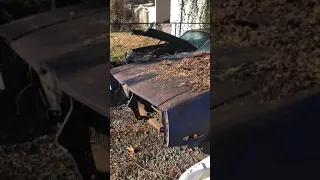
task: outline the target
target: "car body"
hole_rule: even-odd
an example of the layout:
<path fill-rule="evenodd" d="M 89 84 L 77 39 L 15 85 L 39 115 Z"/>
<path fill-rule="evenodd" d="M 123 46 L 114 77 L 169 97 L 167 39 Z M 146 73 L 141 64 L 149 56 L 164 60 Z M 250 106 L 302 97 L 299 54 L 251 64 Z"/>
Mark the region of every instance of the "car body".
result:
<path fill-rule="evenodd" d="M 195 77 L 173 77 L 168 80 L 151 80 L 162 72 L 157 70 L 153 70 L 153 64 L 164 59 L 170 59 L 178 62 L 183 58 L 195 52 L 205 51 L 210 52 L 210 42 L 208 39 L 207 42 L 196 51 L 179 53 L 147 61 L 149 62 L 139 63 L 133 63 L 117 67 L 110 70 L 110 73 L 117 82 L 127 98 L 130 99 L 128 105 L 134 113 L 137 119 L 144 119 L 164 135 L 164 141 L 167 146 L 178 146 L 187 145 L 198 146 L 204 141 L 209 132 L 210 120 L 210 90 L 206 90 L 199 93 L 192 93 L 189 86 L 176 86 L 190 80 Z M 146 118 L 150 113 L 155 111 L 162 121 L 158 121 L 155 117 L 150 117 Z"/>

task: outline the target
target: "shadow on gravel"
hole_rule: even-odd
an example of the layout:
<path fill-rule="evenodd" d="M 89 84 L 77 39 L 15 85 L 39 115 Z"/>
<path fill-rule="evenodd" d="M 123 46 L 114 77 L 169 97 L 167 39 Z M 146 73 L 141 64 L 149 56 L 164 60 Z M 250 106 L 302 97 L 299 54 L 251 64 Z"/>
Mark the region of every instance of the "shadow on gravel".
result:
<path fill-rule="evenodd" d="M 110 91 L 110 107 L 116 107 L 121 106 L 128 103 L 128 101 L 124 95 L 122 93 L 120 89 L 117 91 Z"/>
<path fill-rule="evenodd" d="M 3 93 L 0 97 L 0 144 L 15 144 L 33 140 L 34 138 L 54 133 L 56 131 L 54 122 L 49 120 L 46 107 L 43 106 L 37 96 L 34 96 L 28 92 L 27 92 L 21 97 L 19 105 L 19 116 L 17 113 L 17 105 L 13 98 L 12 98 L 10 94 L 4 94 L 7 92 L 3 92 Z M 32 96 L 33 100 L 30 99 Z"/>
<path fill-rule="evenodd" d="M 320 133 L 319 129 L 320 125 L 320 93 L 302 102 L 295 104 L 281 112 L 280 116 L 277 115 L 278 118 L 268 119 L 264 119 L 262 123 L 256 124 L 251 127 L 245 126 L 234 129 L 228 133 L 218 135 L 220 139 L 212 143 L 211 151 L 213 160 L 212 163 L 214 177 L 218 179 L 250 179 L 257 180 L 266 179 L 270 180 L 281 179 L 320 179 L 320 143 L 319 141 Z"/>
<path fill-rule="evenodd" d="M 54 125 L 49 122 L 44 123 L 44 122 L 35 121 L 34 117 L 23 118 L 25 117 L 7 117 L 2 123 L 1 121 L 0 134 L 0 145 L 5 144 L 16 144 L 31 141 L 35 138 L 45 135 L 52 134 L 54 133 Z"/>
<path fill-rule="evenodd" d="M 119 87 L 118 82 L 112 77 L 110 78 L 110 82 L 112 89 L 111 91 L 110 89 L 110 107 L 117 107 L 128 103 L 128 100 L 123 93 L 121 87 Z"/>

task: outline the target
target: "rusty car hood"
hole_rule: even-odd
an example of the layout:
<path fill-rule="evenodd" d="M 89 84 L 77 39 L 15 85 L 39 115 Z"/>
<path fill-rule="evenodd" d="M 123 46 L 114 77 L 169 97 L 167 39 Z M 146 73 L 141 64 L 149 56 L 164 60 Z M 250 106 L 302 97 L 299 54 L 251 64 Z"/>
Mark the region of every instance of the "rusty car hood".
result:
<path fill-rule="evenodd" d="M 212 95 L 210 98 L 210 116 L 215 118 L 211 120 L 211 132 L 215 132 L 215 135 L 225 132 L 234 133 L 238 128 L 244 131 L 248 130 L 245 128 L 254 127 L 260 123 L 264 123 L 274 121 L 281 121 L 284 119 L 291 119 L 304 117 L 302 118 L 306 119 L 305 112 L 310 111 L 315 112 L 307 115 L 309 118 L 317 114 L 318 110 L 313 107 L 318 107 L 320 95 L 320 86 L 315 86 L 315 87 L 300 91 L 293 96 L 286 97 L 271 101 L 261 101 L 266 99 L 262 94 L 257 93 L 257 94 L 251 92 L 257 84 L 257 78 L 248 76 L 244 78 L 243 81 L 236 83 L 234 81 L 228 80 L 223 82 L 213 81 L 210 83 Z M 249 63 L 262 60 L 267 59 L 273 55 L 275 51 L 271 49 L 264 49 L 253 47 L 225 47 L 211 46 L 211 52 L 213 65 L 223 68 L 233 67 L 248 62 Z M 214 68 L 210 75 L 215 74 Z M 301 110 L 302 107 L 307 110 Z M 300 115 L 295 115 L 300 113 Z"/>
<path fill-rule="evenodd" d="M 145 31 L 141 30 L 133 30 L 132 34 L 137 35 L 149 37 L 161 40 L 162 41 L 168 42 L 171 43 L 175 43 L 180 45 L 184 45 L 192 49 L 197 49 L 197 48 L 187 41 L 185 40 L 172 35 L 159 30 L 154 29 L 150 28 L 149 29 Z"/>
<path fill-rule="evenodd" d="M 55 10 L 55 11 L 39 14 L 18 20 L 0 27 L 0 37 L 6 41 L 12 49 L 15 52 L 37 72 L 40 73 L 43 67 L 55 75 L 58 86 L 62 91 L 88 106 L 103 115 L 109 117 L 109 89 L 108 85 L 109 79 L 109 40 L 108 35 L 109 15 L 108 4 L 101 0 L 94 0 L 80 4 Z"/>
<path fill-rule="evenodd" d="M 169 108 L 170 105 L 165 107 L 163 105 L 170 100 L 171 104 L 173 104 L 175 100 L 181 100 L 186 99 L 197 96 L 202 93 L 195 94 L 191 92 L 189 87 L 183 85 L 185 82 L 190 81 L 193 77 L 183 77 L 185 76 L 177 77 L 173 77 L 162 79 L 154 78 L 163 72 L 154 69 L 154 63 L 145 63 L 143 64 L 130 64 L 118 67 L 110 70 L 112 75 L 119 83 L 124 84 L 128 87 L 130 91 L 140 97 L 149 102 L 155 106 L 160 107 L 164 107 L 162 110 Z"/>
<path fill-rule="evenodd" d="M 223 47 L 221 46 L 210 46 L 212 47 L 210 52 L 212 57 L 212 62 L 214 67 L 211 67 L 211 76 L 214 76 L 216 72 L 214 68 L 222 69 L 226 69 L 235 67 L 245 63 L 251 63 L 259 61 L 264 59 L 272 54 L 272 51 L 267 49 L 257 48 L 238 47 L 232 46 Z M 241 96 L 243 96 L 251 92 L 256 84 L 256 80 L 254 77 L 250 77 L 241 82 L 227 81 L 212 81 L 211 84 L 212 89 L 211 103 L 210 105 L 211 109 L 215 108 L 224 104 Z"/>

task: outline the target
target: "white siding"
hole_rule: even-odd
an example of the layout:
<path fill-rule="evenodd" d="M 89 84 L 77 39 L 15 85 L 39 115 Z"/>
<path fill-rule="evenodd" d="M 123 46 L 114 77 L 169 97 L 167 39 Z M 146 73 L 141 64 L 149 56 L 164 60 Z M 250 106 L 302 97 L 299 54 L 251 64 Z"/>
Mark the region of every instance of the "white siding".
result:
<path fill-rule="evenodd" d="M 171 34 L 173 35 L 180 36 L 186 31 L 192 29 L 196 29 L 201 28 L 201 25 L 197 24 L 182 24 L 180 28 L 180 22 L 185 23 L 202 23 L 205 15 L 206 1 L 207 0 L 171 0 L 171 7 L 170 22 L 173 23 L 178 23 L 172 25 Z"/>
<path fill-rule="evenodd" d="M 141 23 L 152 23 L 156 22 L 156 9 L 154 5 L 148 5 L 142 4 L 144 5 L 140 5 L 134 8 L 136 9 L 134 9 L 136 20 Z"/>
<path fill-rule="evenodd" d="M 155 6 L 150 6 L 152 7 L 148 7 L 148 12 L 149 18 L 148 23 L 152 23 L 156 22 L 156 10 Z"/>
<path fill-rule="evenodd" d="M 143 23 L 148 23 L 148 9 L 146 8 L 138 8 L 140 9 L 136 10 L 136 12 L 135 16 L 138 21 L 138 22 Z"/>

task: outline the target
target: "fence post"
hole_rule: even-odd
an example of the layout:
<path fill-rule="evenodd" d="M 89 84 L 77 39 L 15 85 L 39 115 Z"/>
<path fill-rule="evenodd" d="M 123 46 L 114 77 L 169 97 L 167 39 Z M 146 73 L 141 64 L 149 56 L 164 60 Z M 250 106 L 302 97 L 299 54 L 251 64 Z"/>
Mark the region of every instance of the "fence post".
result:
<path fill-rule="evenodd" d="M 175 31 L 175 36 L 177 36 L 177 30 L 176 23 L 174 23 Z"/>

